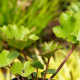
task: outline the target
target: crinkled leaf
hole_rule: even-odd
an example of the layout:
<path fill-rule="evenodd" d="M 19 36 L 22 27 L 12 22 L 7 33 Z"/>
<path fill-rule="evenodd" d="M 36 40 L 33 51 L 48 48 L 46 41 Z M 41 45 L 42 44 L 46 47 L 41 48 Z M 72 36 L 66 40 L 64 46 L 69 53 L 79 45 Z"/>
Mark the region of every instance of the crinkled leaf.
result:
<path fill-rule="evenodd" d="M 42 65 L 41 62 L 37 60 L 35 60 L 35 62 L 34 60 L 32 64 L 31 64 L 34 68 L 43 69 L 44 69 L 43 63 Z"/>
<path fill-rule="evenodd" d="M 53 56 L 54 53 L 57 49 L 62 48 L 59 44 L 58 46 L 58 43 L 54 43 L 53 41 L 47 43 L 45 42 L 42 48 L 43 49 L 43 53 L 39 55 L 47 58 L 51 58 L 49 57 Z"/>
<path fill-rule="evenodd" d="M 55 43 L 52 41 L 47 43 L 45 42 L 43 47 L 45 51 L 52 51 L 56 49 L 58 43 Z"/>
<path fill-rule="evenodd" d="M 31 62 L 29 61 L 24 62 L 23 64 L 21 63 L 17 63 L 19 64 L 15 63 L 13 64 L 11 68 L 11 72 L 14 74 L 18 74 L 24 77 L 26 77 L 30 75 L 32 72 L 33 74 L 34 69 L 31 65 Z M 17 69 L 20 67 L 22 69 Z M 16 72 L 16 70 L 17 70 L 17 71 Z"/>
<path fill-rule="evenodd" d="M 6 41 L 11 45 L 21 50 L 25 48 L 25 47 L 29 45 L 35 41 L 39 39 L 39 37 L 34 34 L 32 34 L 30 30 L 26 27 L 20 26 L 21 27 L 17 27 L 16 25 L 10 25 L 6 26 L 2 26 L 4 27 L 0 28 L 1 32 L 0 33 L 2 38 Z"/>
<path fill-rule="evenodd" d="M 15 51 L 11 53 L 11 52 L 4 50 L 0 53 L 0 67 L 2 67 L 7 66 L 11 64 L 15 58 L 19 56 L 19 54 Z"/>
<path fill-rule="evenodd" d="M 53 32 L 54 32 L 56 36 L 64 39 L 70 42 L 75 43 L 79 42 L 80 40 L 80 12 L 75 13 L 77 14 L 70 12 L 65 12 L 67 13 L 62 13 L 59 20 L 61 25 L 62 26 L 57 26 L 53 28 Z"/>
<path fill-rule="evenodd" d="M 56 73 L 56 70 L 54 69 L 48 69 L 47 72 L 47 74 L 52 74 Z M 43 77 L 45 72 L 44 70 L 42 73 L 41 71 L 41 76 Z"/>

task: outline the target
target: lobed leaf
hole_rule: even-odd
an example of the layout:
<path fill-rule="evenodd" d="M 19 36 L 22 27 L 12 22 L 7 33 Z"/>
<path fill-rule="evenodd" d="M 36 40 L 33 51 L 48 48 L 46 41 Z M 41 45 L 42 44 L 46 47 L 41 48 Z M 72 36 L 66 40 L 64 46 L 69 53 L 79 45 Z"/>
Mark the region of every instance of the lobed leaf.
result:
<path fill-rule="evenodd" d="M 32 72 L 33 74 L 34 69 L 31 65 L 31 62 L 29 61 L 24 62 L 23 64 L 18 62 L 13 64 L 10 69 L 13 74 L 17 74 L 23 76 L 24 77 L 28 77 Z"/>
<path fill-rule="evenodd" d="M 2 39 L 4 39 L 6 41 L 11 45 L 21 50 L 25 48 L 25 47 L 29 45 L 35 41 L 39 39 L 39 37 L 34 34 L 32 34 L 30 30 L 26 27 L 21 26 L 19 27 L 15 26 L 17 25 L 7 25 L 9 26 L 4 26 L 1 28 L 0 29 L 1 32 L 0 32 Z"/>
<path fill-rule="evenodd" d="M 47 58 L 51 58 L 49 57 L 53 56 L 54 52 L 58 49 L 63 47 L 57 44 L 59 43 L 55 43 L 52 41 L 47 43 L 45 42 L 42 48 L 43 49 L 43 53 L 39 55 Z"/>
<path fill-rule="evenodd" d="M 59 26 L 53 27 L 53 31 L 57 37 L 62 38 L 70 42 L 75 43 L 79 42 L 80 40 L 80 12 L 75 13 L 71 12 L 64 12 L 66 13 L 62 13 L 59 20 L 61 25 L 62 26 Z"/>
<path fill-rule="evenodd" d="M 19 55 L 16 51 L 12 52 L 12 53 L 6 50 L 3 50 L 0 54 L 0 67 L 2 67 L 10 65 L 16 57 L 20 56 Z"/>

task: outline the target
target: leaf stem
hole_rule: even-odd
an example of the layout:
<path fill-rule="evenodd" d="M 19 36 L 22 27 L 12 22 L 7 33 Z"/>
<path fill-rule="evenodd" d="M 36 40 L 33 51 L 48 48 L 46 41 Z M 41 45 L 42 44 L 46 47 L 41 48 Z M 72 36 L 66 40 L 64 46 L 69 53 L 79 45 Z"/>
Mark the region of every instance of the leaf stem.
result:
<path fill-rule="evenodd" d="M 24 80 L 23 76 L 22 79 L 23 80 Z"/>
<path fill-rule="evenodd" d="M 50 59 L 49 57 L 48 60 L 46 67 L 46 70 L 45 71 L 43 80 L 45 80 L 48 67 Z"/>
<path fill-rule="evenodd" d="M 76 48 L 77 44 L 73 44 L 71 49 L 70 50 L 68 54 L 63 61 L 56 71 L 56 73 L 51 76 L 48 80 L 52 80 L 60 70 L 64 64 L 67 60 L 74 50 Z"/>
<path fill-rule="evenodd" d="M 38 67 L 37 69 L 37 73 L 36 77 L 38 78 Z"/>
<path fill-rule="evenodd" d="M 24 51 L 25 50 L 20 51 L 22 52 L 24 57 L 27 62 L 28 60 Z"/>
<path fill-rule="evenodd" d="M 18 76 L 16 75 L 15 75 L 17 79 L 18 80 L 20 80 Z"/>

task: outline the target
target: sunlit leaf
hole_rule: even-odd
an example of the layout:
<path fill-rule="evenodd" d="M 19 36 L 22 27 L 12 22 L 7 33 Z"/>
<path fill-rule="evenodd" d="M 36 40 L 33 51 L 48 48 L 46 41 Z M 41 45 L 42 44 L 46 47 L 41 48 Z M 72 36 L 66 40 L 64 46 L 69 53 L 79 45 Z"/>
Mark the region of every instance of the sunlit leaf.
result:
<path fill-rule="evenodd" d="M 0 53 L 0 67 L 2 67 L 7 66 L 11 64 L 15 58 L 19 56 L 19 54 L 15 51 L 11 53 L 11 52 L 4 50 Z"/>
<path fill-rule="evenodd" d="M 63 47 L 62 46 L 55 42 L 52 41 L 47 43 L 45 42 L 42 48 L 43 51 L 44 52 L 39 55 L 41 56 L 49 58 L 52 56 L 53 56 L 54 52 L 58 49 Z"/>
<path fill-rule="evenodd" d="M 24 77 L 28 77 L 32 72 L 33 74 L 34 69 L 31 65 L 31 62 L 29 61 L 24 62 L 23 64 L 18 62 L 19 63 L 14 63 L 11 67 L 10 69 L 13 74 L 17 74 L 23 76 Z"/>
<path fill-rule="evenodd" d="M 64 12 L 66 13 L 62 13 L 59 20 L 61 25 L 62 26 L 57 26 L 53 28 L 53 32 L 54 32 L 56 36 L 64 39 L 70 42 L 75 43 L 79 42 L 80 40 L 80 12 L 75 13 L 71 12 Z"/>
<path fill-rule="evenodd" d="M 12 67 L 10 69 L 12 72 L 12 74 L 21 74 L 22 70 L 22 64 L 18 62 L 14 63 L 13 63 Z"/>
<path fill-rule="evenodd" d="M 32 34 L 30 30 L 26 27 L 21 26 L 19 27 L 15 25 L 10 25 L 6 26 L 2 26 L 4 27 L 0 28 L 1 32 L 0 32 L 2 39 L 4 39 L 6 41 L 11 45 L 21 50 L 25 48 L 25 47 L 29 45 L 35 41 L 39 39 L 39 37 L 34 34 Z"/>

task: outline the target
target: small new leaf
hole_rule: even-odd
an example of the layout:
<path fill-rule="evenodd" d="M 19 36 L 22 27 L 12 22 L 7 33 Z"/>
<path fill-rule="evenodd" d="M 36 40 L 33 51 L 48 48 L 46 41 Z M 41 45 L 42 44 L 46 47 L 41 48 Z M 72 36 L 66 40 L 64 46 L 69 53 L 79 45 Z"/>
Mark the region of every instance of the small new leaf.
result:
<path fill-rule="evenodd" d="M 43 53 L 39 55 L 47 58 L 51 58 L 49 57 L 53 56 L 54 52 L 58 49 L 63 47 L 57 44 L 59 43 L 55 43 L 52 41 L 47 43 L 45 42 L 42 48 L 43 49 Z"/>
<path fill-rule="evenodd" d="M 2 67 L 10 65 L 16 57 L 20 56 L 19 55 L 16 51 L 12 52 L 12 53 L 6 50 L 3 50 L 0 54 L 0 67 Z"/>
<path fill-rule="evenodd" d="M 43 69 L 44 69 L 44 67 L 42 63 L 40 61 L 36 60 L 35 61 L 34 60 L 32 64 L 31 64 L 34 68 Z"/>
<path fill-rule="evenodd" d="M 21 26 L 19 27 L 15 25 L 7 25 L 9 26 L 4 26 L 0 28 L 0 31 L 2 32 L 0 32 L 2 39 L 6 41 L 11 45 L 21 50 L 25 48 L 25 47 L 29 45 L 35 41 L 39 39 L 39 37 L 34 34 L 32 34 L 30 30 L 26 27 Z"/>

